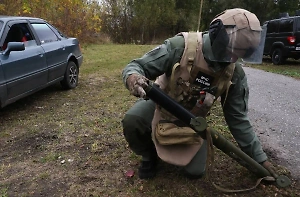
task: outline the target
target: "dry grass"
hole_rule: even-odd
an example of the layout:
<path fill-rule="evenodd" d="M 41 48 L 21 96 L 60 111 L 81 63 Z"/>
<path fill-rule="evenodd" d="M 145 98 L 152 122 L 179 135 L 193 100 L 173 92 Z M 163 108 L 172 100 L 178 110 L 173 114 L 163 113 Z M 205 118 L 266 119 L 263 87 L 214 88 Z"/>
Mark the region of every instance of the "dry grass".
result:
<path fill-rule="evenodd" d="M 227 195 L 217 190 L 206 179 L 190 180 L 182 176 L 179 169 L 163 162 L 159 163 L 159 171 L 156 178 L 148 181 L 139 180 L 137 176 L 129 178 L 124 175 L 130 168 L 136 172 L 139 162 L 139 157 L 133 154 L 128 147 L 124 139 L 120 122 L 124 114 L 128 110 L 135 100 L 124 87 L 121 80 L 121 72 L 124 66 L 132 59 L 140 56 L 155 46 L 123 45 L 91 45 L 83 47 L 84 55 L 84 63 L 81 69 L 79 86 L 75 89 L 70 91 L 62 91 L 59 85 L 55 85 L 1 109 L 0 114 L 0 197 L 13 196 L 102 196 L 138 197 L 143 196 L 248 196 L 295 196 L 300 193 L 299 183 L 294 180 L 293 185 L 285 189 L 279 189 L 271 184 L 261 184 L 255 191 L 239 194 Z M 215 167 L 210 180 L 227 188 L 235 189 L 248 188 L 254 185 L 257 177 L 233 161 L 221 152 L 216 149 Z M 209 122 L 219 131 L 231 139 L 224 122 L 220 108 L 216 107 Z"/>

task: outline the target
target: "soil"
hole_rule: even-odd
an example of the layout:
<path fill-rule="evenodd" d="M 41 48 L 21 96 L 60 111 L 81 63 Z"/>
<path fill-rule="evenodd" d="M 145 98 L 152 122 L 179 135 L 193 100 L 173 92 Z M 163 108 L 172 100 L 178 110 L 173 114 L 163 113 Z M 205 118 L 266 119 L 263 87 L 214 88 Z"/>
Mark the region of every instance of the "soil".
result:
<path fill-rule="evenodd" d="M 10 105 L 0 110 L 0 197 L 29 196 L 90 196 L 118 196 L 122 197 L 157 196 L 212 196 L 298 196 L 300 192 L 299 181 L 290 176 L 290 171 L 281 166 L 277 166 L 281 173 L 291 178 L 293 184 L 286 188 L 279 188 L 272 182 L 262 182 L 255 190 L 239 193 L 225 193 L 215 188 L 211 182 L 228 189 L 247 189 L 255 185 L 258 177 L 241 166 L 220 151 L 215 148 L 215 162 L 210 176 L 195 180 L 191 180 L 185 177 L 178 168 L 163 162 L 159 162 L 157 176 L 151 180 L 140 180 L 137 175 L 137 170 L 140 158 L 132 153 L 123 137 L 121 122 L 123 116 L 135 100 L 127 91 L 120 80 L 119 72 L 108 78 L 102 78 L 92 74 L 81 76 L 80 84 L 76 89 L 69 91 L 62 91 L 60 85 L 55 85 Z M 226 132 L 221 122 L 216 129 Z M 126 172 L 131 171 L 135 172 L 133 176 L 126 176 Z M 216 119 L 221 117 L 220 113 L 215 115 Z"/>

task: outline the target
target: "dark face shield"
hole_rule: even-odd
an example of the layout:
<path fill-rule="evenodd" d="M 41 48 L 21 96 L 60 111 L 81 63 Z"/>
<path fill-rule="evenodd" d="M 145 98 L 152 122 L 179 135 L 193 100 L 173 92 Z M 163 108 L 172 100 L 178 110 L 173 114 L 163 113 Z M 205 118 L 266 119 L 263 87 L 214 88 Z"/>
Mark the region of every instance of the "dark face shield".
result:
<path fill-rule="evenodd" d="M 209 33 L 205 34 L 203 34 L 203 53 L 205 58 L 213 62 L 226 62 L 230 63 L 231 62 L 235 62 L 237 59 L 235 55 L 231 53 L 230 48 L 228 48 L 228 43 L 226 44 L 222 38 L 222 40 L 218 38 L 217 38 L 216 42 L 213 42 L 212 46 L 211 43 L 211 39 L 209 35 Z"/>
<path fill-rule="evenodd" d="M 209 60 L 211 61 L 222 62 L 232 62 L 230 55 L 228 52 L 227 48 L 230 40 L 227 32 L 221 20 L 215 20 L 210 26 L 209 31 L 208 33 L 203 35 L 203 49 L 204 57 Z"/>
<path fill-rule="evenodd" d="M 232 63 L 237 61 L 240 57 L 242 61 L 250 63 L 255 63 L 257 64 L 262 62 L 263 50 L 266 32 L 266 30 L 264 27 L 263 31 L 258 31 L 250 30 L 246 28 L 242 29 L 238 29 L 234 26 L 225 26 L 217 21 L 218 24 L 217 27 L 212 26 L 210 29 L 208 34 L 203 34 L 203 49 L 204 57 L 211 61 L 218 62 L 223 62 Z"/>

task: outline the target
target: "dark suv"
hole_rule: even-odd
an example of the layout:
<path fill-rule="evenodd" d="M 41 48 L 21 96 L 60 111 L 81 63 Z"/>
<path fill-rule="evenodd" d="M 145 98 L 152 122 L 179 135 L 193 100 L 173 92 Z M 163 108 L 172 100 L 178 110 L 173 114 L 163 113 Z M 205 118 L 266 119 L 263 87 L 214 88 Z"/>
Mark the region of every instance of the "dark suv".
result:
<path fill-rule="evenodd" d="M 267 27 L 267 31 L 264 49 L 264 55 L 270 56 L 274 65 L 283 64 L 286 59 L 289 58 L 300 59 L 300 16 L 290 16 L 286 15 L 278 19 L 269 20 L 264 23 Z"/>

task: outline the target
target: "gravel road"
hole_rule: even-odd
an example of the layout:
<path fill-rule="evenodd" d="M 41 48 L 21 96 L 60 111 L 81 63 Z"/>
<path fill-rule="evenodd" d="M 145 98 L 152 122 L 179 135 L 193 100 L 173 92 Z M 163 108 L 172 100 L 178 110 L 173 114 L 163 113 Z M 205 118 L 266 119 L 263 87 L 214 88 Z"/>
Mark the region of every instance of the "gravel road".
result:
<path fill-rule="evenodd" d="M 300 179 L 300 101 L 300 81 L 292 78 L 255 69 L 248 67 L 244 67 L 248 79 L 248 83 L 250 91 L 249 104 L 249 112 L 248 114 L 253 126 L 261 141 L 264 149 L 270 158 L 276 163 L 285 166 L 291 171 L 293 178 Z"/>

